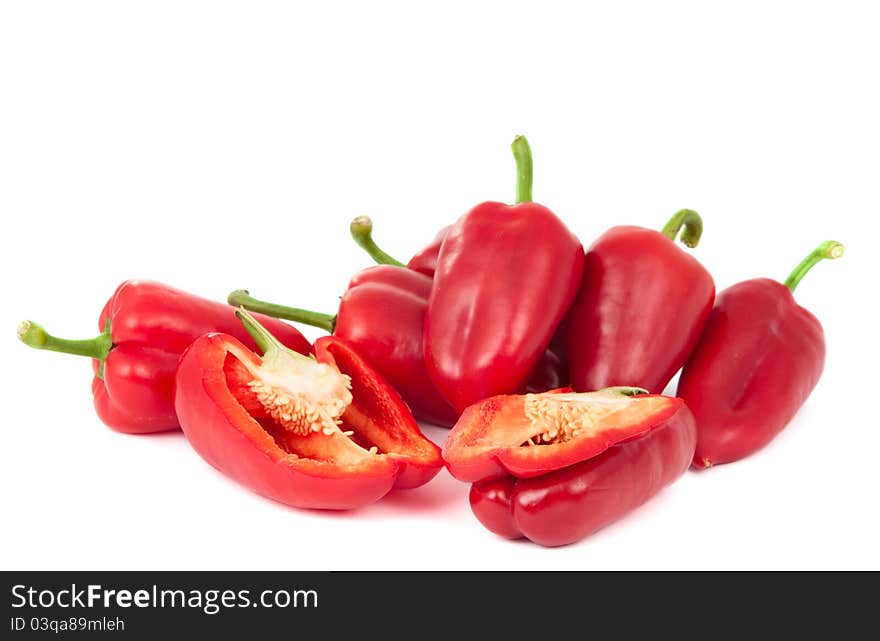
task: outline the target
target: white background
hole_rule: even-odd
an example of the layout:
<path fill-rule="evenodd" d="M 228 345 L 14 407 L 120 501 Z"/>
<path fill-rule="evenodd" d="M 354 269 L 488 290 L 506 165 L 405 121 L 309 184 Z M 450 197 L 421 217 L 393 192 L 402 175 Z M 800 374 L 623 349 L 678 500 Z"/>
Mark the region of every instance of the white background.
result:
<path fill-rule="evenodd" d="M 575 3 L 437 3 L 357 3 L 177 2 L 4 3 L 0 12 L 0 209 L 2 220 L 2 428 L 0 566 L 9 569 L 687 568 L 879 568 L 877 368 L 877 251 L 880 211 L 880 21 L 871 2 L 599 3 L 575 10 Z M 772 445 L 746 461 L 686 476 L 637 512 L 582 543 L 557 550 L 504 541 L 485 531 L 470 514 L 466 487 L 444 473 L 420 491 L 400 492 L 356 513 L 332 514 L 300 511 L 267 501 L 225 479 L 194 454 L 181 434 L 134 438 L 109 431 L 94 415 L 89 388 L 91 367 L 85 359 L 28 350 L 13 337 L 17 321 L 30 317 L 66 338 L 93 336 L 99 311 L 119 281 L 144 276 L 219 300 L 241 286 L 264 298 L 331 312 L 351 275 L 371 262 L 348 240 L 347 223 L 357 213 L 374 217 L 378 242 L 404 260 L 442 226 L 484 199 L 512 200 L 514 169 L 508 143 L 517 133 L 527 133 L 535 155 L 535 198 L 557 212 L 586 243 L 618 222 L 658 228 L 680 207 L 696 208 L 705 218 L 705 235 L 695 254 L 713 271 L 719 289 L 755 275 L 782 278 L 818 242 L 833 237 L 848 245 L 846 258 L 817 266 L 796 294 L 824 323 L 829 345 L 825 376 L 799 415 Z"/>

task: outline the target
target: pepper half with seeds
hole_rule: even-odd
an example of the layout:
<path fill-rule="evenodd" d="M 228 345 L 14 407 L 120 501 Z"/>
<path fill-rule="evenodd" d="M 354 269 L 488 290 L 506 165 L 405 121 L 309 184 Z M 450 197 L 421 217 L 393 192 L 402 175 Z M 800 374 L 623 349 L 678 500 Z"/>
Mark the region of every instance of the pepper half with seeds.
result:
<path fill-rule="evenodd" d="M 495 396 L 468 407 L 451 431 L 443 449 L 443 457 L 452 475 L 465 482 L 477 482 L 510 475 L 519 478 L 530 478 L 569 466 L 594 457 L 615 445 L 641 436 L 665 422 L 682 407 L 683 401 L 677 398 L 647 394 L 646 390 L 629 387 L 615 387 L 589 393 L 574 393 L 568 388 L 537 394 Z"/>
<path fill-rule="evenodd" d="M 394 488 L 415 488 L 432 479 L 443 465 L 439 448 L 423 435 L 411 413 L 396 392 L 344 342 L 329 336 L 316 341 L 312 356 L 303 356 L 284 347 L 248 313 L 241 309 L 238 315 L 263 353 L 262 359 L 233 337 L 223 334 L 209 334 L 197 339 L 181 359 L 176 378 L 175 406 L 182 429 L 195 450 L 218 470 L 260 494 L 295 507 L 325 509 L 352 509 L 374 502 Z"/>

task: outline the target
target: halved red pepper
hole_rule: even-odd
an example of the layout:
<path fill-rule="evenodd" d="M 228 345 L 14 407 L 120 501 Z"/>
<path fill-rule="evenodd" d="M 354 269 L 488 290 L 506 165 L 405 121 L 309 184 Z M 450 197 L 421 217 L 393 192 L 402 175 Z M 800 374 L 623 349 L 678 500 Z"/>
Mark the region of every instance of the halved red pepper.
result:
<path fill-rule="evenodd" d="M 425 483 L 436 475 L 442 465 L 439 449 L 419 431 L 417 423 L 397 393 L 345 343 L 333 337 L 319 338 L 310 359 L 285 348 L 243 309 L 238 314 L 264 354 L 261 359 L 233 337 L 216 333 L 200 337 L 182 356 L 176 378 L 175 405 L 183 430 L 195 450 L 218 470 L 260 494 L 294 507 L 328 509 L 353 509 L 378 500 L 393 488 L 413 488 Z"/>
<path fill-rule="evenodd" d="M 688 404 L 697 419 L 698 435 L 694 466 L 700 468 L 735 461 L 755 452 L 767 444 L 788 424 L 816 386 L 824 367 L 825 341 L 821 324 L 813 314 L 796 303 L 793 292 L 804 275 L 821 260 L 843 256 L 844 246 L 835 241 L 828 241 L 821 244 L 796 267 L 784 284 L 765 278 L 753 279 L 731 286 L 719 294 L 697 349 L 683 369 L 677 392 Z"/>
<path fill-rule="evenodd" d="M 86 340 L 70 340 L 54 337 L 33 321 L 26 321 L 19 326 L 18 336 L 26 344 L 35 348 L 92 357 L 94 375 L 92 387 L 95 410 L 103 423 L 120 432 L 138 434 L 177 429 L 179 424 L 174 409 L 173 384 L 180 355 L 197 337 L 209 332 L 229 333 L 250 347 L 256 346 L 236 317 L 234 308 L 226 304 L 205 299 L 162 284 L 148 281 L 128 280 L 120 285 L 105 305 L 99 317 L 99 337 Z M 302 353 L 308 353 L 311 345 L 295 327 L 262 315 L 259 319 L 287 346 Z"/>
<path fill-rule="evenodd" d="M 510 475 L 520 478 L 532 478 L 592 458 L 617 444 L 636 438 L 663 424 L 680 411 L 684 401 L 677 398 L 647 394 L 646 389 L 618 387 L 591 393 L 574 393 L 567 389 L 538 394 L 496 396 L 468 407 L 450 433 L 443 447 L 444 461 L 451 474 L 461 481 L 476 482 Z"/>
<path fill-rule="evenodd" d="M 578 391 L 589 391 L 615 385 L 637 385 L 659 394 L 694 350 L 708 318 L 716 292 L 711 275 L 696 259 L 676 246 L 674 239 L 683 226 L 681 242 L 689 247 L 696 247 L 702 232 L 702 220 L 696 212 L 681 209 L 660 232 L 636 226 L 619 226 L 606 231 L 587 251 L 579 294 L 566 319 L 568 355 L 572 388 Z"/>
<path fill-rule="evenodd" d="M 685 472 L 693 455 L 696 439 L 696 427 L 693 416 L 683 403 L 675 413 L 643 435 L 617 444 L 597 456 L 571 466 L 538 477 L 521 479 L 509 476 L 473 484 L 470 494 L 470 502 L 473 513 L 486 528 L 502 537 L 514 539 L 524 537 L 543 546 L 558 546 L 573 543 L 612 523 L 645 502 Z"/>

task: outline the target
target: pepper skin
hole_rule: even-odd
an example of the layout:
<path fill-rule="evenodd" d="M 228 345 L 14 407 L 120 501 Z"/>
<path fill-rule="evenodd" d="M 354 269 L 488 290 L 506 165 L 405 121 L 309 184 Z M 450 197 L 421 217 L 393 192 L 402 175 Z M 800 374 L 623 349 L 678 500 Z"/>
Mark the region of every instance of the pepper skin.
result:
<path fill-rule="evenodd" d="M 728 288 L 719 294 L 696 352 L 684 367 L 677 392 L 687 403 L 697 419 L 698 438 L 694 461 L 694 467 L 704 468 L 741 459 L 764 447 L 789 423 L 817 384 L 824 366 L 825 342 L 821 324 L 815 316 L 795 302 L 793 292 L 799 281 L 813 265 L 824 258 L 837 258 L 845 252 L 843 246 L 833 240 L 822 244 L 797 267 L 785 284 L 763 278 L 745 281 Z"/>
<path fill-rule="evenodd" d="M 449 231 L 441 246 L 424 326 L 424 352 L 429 375 L 444 397 L 460 412 L 476 401 L 496 395 L 514 392 L 524 383 L 537 364 L 573 300 L 582 276 L 584 257 L 581 243 L 550 210 L 531 201 L 531 158 L 525 138 L 519 137 L 512 143 L 519 173 L 517 205 L 489 202 L 478 205 L 459 219 Z"/>
<path fill-rule="evenodd" d="M 645 502 L 685 472 L 692 458 L 696 441 L 696 428 L 693 416 L 685 405 L 680 405 L 678 411 L 662 425 L 633 440 L 618 444 L 595 457 L 569 467 L 533 478 L 519 479 L 510 476 L 474 484 L 470 493 L 470 504 L 475 515 L 487 529 L 506 538 L 526 538 L 542 546 L 560 546 L 576 542 L 617 520 Z"/>
<path fill-rule="evenodd" d="M 337 510 L 358 508 L 381 498 L 393 488 L 413 488 L 425 483 L 436 475 L 442 465 L 438 447 L 422 435 L 414 418 L 395 391 L 345 343 L 333 337 L 319 338 L 313 349 L 314 360 L 285 349 L 249 315 L 242 311 L 244 321 L 265 353 L 262 359 L 229 335 L 209 334 L 197 339 L 181 358 L 176 379 L 176 407 L 183 431 L 196 451 L 215 468 L 261 495 L 294 507 Z"/>
<path fill-rule="evenodd" d="M 38 324 L 26 320 L 19 328 L 19 338 L 31 347 L 92 357 L 95 377 L 92 382 L 95 409 L 100 419 L 114 430 L 125 433 L 140 434 L 178 429 L 179 424 L 174 410 L 173 391 L 174 377 L 180 355 L 196 338 L 208 332 L 221 331 L 234 336 L 252 348 L 255 344 L 236 318 L 234 307 L 198 297 L 168 286 L 149 281 L 129 280 L 122 283 L 105 305 L 99 317 L 100 337 L 88 340 L 64 340 L 50 335 Z M 310 345 L 300 332 L 288 324 L 262 316 L 261 321 L 288 346 L 302 353 L 308 353 Z"/>
<path fill-rule="evenodd" d="M 714 281 L 708 271 L 694 258 L 675 246 L 674 240 L 681 226 L 686 226 L 681 241 L 690 248 L 697 245 L 702 229 L 702 221 L 694 211 L 682 210 L 671 219 L 662 232 L 631 226 L 614 227 L 601 236 L 588 250 L 578 297 L 567 317 L 569 371 L 571 387 L 578 391 L 588 391 L 616 385 L 635 385 L 659 394 L 694 350 L 710 313 L 715 293 Z"/>
<path fill-rule="evenodd" d="M 476 482 L 509 476 L 532 478 L 593 458 L 619 443 L 637 438 L 662 425 L 679 411 L 683 403 L 682 399 L 658 395 L 648 395 L 646 389 L 619 387 L 588 393 L 573 393 L 567 388 L 539 394 L 503 395 L 490 398 L 468 407 L 450 433 L 443 446 L 443 457 L 448 470 L 456 479 L 467 482 Z"/>
<path fill-rule="evenodd" d="M 456 421 L 458 414 L 442 397 L 428 377 L 422 347 L 422 327 L 431 285 L 431 278 L 412 270 L 387 264 L 367 268 L 354 276 L 341 299 L 337 315 L 333 316 L 273 304 L 253 298 L 243 289 L 229 294 L 228 302 L 280 318 L 316 325 L 331 332 L 354 348 L 395 387 L 418 418 L 437 425 L 450 426 Z"/>

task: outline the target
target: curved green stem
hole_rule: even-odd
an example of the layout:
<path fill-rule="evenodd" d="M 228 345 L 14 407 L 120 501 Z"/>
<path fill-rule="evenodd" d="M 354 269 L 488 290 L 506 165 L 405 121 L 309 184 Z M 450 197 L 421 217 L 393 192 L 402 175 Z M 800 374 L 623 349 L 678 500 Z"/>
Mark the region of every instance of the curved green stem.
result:
<path fill-rule="evenodd" d="M 32 348 L 89 357 L 100 361 L 98 377 L 103 379 L 103 369 L 104 363 L 113 345 L 110 329 L 110 322 L 108 321 L 103 332 L 98 336 L 92 339 L 76 340 L 58 338 L 50 334 L 39 324 L 28 320 L 19 324 L 17 331 L 18 338 L 25 344 Z"/>
<path fill-rule="evenodd" d="M 824 259 L 836 259 L 842 257 L 845 251 L 844 245 L 836 241 L 830 240 L 822 243 L 815 248 L 804 260 L 799 263 L 784 282 L 785 286 L 793 293 L 803 277 L 809 272 L 811 268 Z"/>
<path fill-rule="evenodd" d="M 685 227 L 680 238 L 681 242 L 689 248 L 693 248 L 698 245 L 703 229 L 703 223 L 699 214 L 693 210 L 683 209 L 673 215 L 660 232 L 674 242 L 682 227 Z"/>
<path fill-rule="evenodd" d="M 403 267 L 405 265 L 388 254 L 377 246 L 372 237 L 372 233 L 373 225 L 372 220 L 367 216 L 364 215 L 354 218 L 350 224 L 350 232 L 352 237 L 358 245 L 366 251 L 374 260 L 377 264 L 385 264 Z"/>
<path fill-rule="evenodd" d="M 243 306 L 236 310 L 236 315 L 259 348 L 263 355 L 263 363 L 273 367 L 285 362 L 292 363 L 312 360 L 310 358 L 288 348 L 284 345 L 249 313 Z"/>
<path fill-rule="evenodd" d="M 516 195 L 516 203 L 532 202 L 533 166 L 531 149 L 525 137 L 521 135 L 516 136 L 511 146 L 516 163 L 517 172 Z"/>
<path fill-rule="evenodd" d="M 319 328 L 332 333 L 336 320 L 335 316 L 312 311 L 275 304 L 253 298 L 247 290 L 235 290 L 226 298 L 229 304 L 269 316 L 299 322 Z"/>

